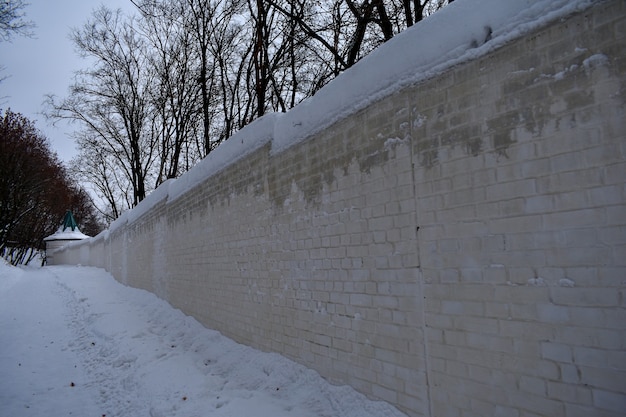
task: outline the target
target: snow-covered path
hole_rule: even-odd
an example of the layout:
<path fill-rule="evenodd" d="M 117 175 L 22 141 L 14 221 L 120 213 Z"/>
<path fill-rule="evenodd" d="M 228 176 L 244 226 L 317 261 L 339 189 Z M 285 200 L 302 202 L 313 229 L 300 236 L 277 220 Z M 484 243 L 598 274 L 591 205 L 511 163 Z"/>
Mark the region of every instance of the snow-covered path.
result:
<path fill-rule="evenodd" d="M 300 417 L 327 416 L 356 417 L 379 416 L 392 417 L 405 415 L 385 403 L 370 401 L 350 388 L 330 385 L 315 372 L 275 354 L 264 353 L 236 343 L 217 332 L 208 329 L 150 293 L 120 285 L 104 270 L 81 267 L 51 267 L 21 270 L 0 264 L 0 416 L 211 416 Z"/>
<path fill-rule="evenodd" d="M 58 410 L 60 416 L 79 415 L 83 412 L 89 415 L 101 415 L 95 407 L 97 391 L 86 385 L 86 377 L 81 362 L 65 343 L 73 338 L 71 329 L 65 325 L 67 320 L 63 316 L 64 302 L 60 289 L 49 273 L 43 270 L 34 270 L 27 274 L 20 274 L 20 281 L 0 293 L 0 400 L 0 416 L 42 416 L 53 410 Z"/>

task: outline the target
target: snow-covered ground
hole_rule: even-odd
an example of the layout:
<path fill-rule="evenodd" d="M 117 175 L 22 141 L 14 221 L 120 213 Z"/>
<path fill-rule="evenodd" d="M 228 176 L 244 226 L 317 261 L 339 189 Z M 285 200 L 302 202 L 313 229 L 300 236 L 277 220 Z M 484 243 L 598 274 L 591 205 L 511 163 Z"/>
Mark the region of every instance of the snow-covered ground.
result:
<path fill-rule="evenodd" d="M 84 267 L 53 267 L 20 269 L 7 266 L 0 259 L 0 416 L 82 416 L 167 417 L 178 416 L 287 417 L 339 416 L 344 417 L 405 416 L 387 403 L 371 401 L 348 387 L 330 385 L 315 372 L 276 354 L 264 353 L 236 343 L 217 332 L 206 328 L 150 293 L 121 285 L 104 270 Z"/>

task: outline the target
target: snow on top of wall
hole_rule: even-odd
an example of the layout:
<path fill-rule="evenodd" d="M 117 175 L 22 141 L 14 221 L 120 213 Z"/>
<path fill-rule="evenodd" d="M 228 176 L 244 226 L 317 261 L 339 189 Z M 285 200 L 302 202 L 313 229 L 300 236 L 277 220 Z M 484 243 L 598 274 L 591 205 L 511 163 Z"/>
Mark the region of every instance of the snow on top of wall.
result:
<path fill-rule="evenodd" d="M 220 145 L 190 170 L 179 178 L 177 179 L 176 183 L 169 187 L 169 197 L 170 201 L 174 200 L 194 187 L 207 178 L 222 170 L 233 163 L 258 149 L 271 141 L 274 135 L 274 130 L 284 114 L 280 113 L 271 113 L 263 117 L 255 120 L 246 126 Z"/>
<path fill-rule="evenodd" d="M 273 153 L 279 152 L 378 100 L 407 86 L 435 76 L 456 65 L 479 57 L 502 45 L 558 18 L 589 7 L 594 0 L 458 0 L 399 34 L 347 70 L 312 97 L 289 111 L 276 127 L 272 148 Z"/>
<path fill-rule="evenodd" d="M 165 182 L 146 199 L 134 209 L 125 213 L 111 225 L 109 232 L 136 219 L 165 198 L 170 202 L 175 200 L 211 176 L 270 142 L 272 154 L 279 153 L 304 140 L 334 123 L 405 87 L 433 77 L 454 66 L 486 54 L 508 42 L 556 20 L 586 9 L 603 0 L 457 0 L 444 8 L 396 36 L 358 62 L 315 94 L 284 114 L 272 113 L 254 121 L 219 146 L 189 171 L 176 180 Z"/>

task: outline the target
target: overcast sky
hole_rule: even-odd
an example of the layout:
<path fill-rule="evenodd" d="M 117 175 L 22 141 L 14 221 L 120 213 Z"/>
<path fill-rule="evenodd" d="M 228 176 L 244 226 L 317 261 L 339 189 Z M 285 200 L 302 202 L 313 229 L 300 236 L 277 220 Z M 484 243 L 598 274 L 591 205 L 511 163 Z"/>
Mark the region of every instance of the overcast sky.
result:
<path fill-rule="evenodd" d="M 93 10 L 103 3 L 110 8 L 119 8 L 132 13 L 135 8 L 129 0 L 26 0 L 30 3 L 24 10 L 27 19 L 32 20 L 36 25 L 33 38 L 16 37 L 10 42 L 0 42 L 0 65 L 5 67 L 0 75 L 8 78 L 0 83 L 0 109 L 10 108 L 14 112 L 20 113 L 36 123 L 36 127 L 50 139 L 53 148 L 63 161 L 68 161 L 77 154 L 73 142 L 68 136 L 75 125 L 59 124 L 54 128 L 41 114 L 44 95 L 50 93 L 62 97 L 66 96 L 74 71 L 85 67 L 86 62 L 78 57 L 69 38 L 70 29 L 82 26 L 90 17 Z"/>

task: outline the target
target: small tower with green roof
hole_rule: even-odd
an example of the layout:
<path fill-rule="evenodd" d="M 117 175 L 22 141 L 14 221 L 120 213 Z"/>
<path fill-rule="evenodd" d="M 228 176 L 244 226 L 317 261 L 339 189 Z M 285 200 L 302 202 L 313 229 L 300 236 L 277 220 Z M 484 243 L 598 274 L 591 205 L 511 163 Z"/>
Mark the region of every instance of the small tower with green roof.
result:
<path fill-rule="evenodd" d="M 46 246 L 46 260 L 49 265 L 54 265 L 54 252 L 71 241 L 82 240 L 90 237 L 81 232 L 78 227 L 77 223 L 71 211 L 69 209 L 65 214 L 65 215 L 62 223 L 55 233 L 45 238 Z"/>

